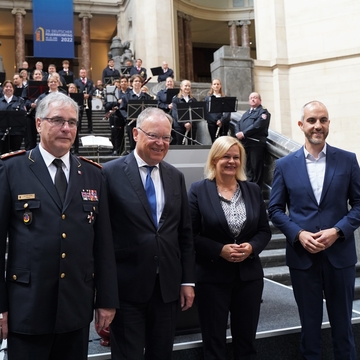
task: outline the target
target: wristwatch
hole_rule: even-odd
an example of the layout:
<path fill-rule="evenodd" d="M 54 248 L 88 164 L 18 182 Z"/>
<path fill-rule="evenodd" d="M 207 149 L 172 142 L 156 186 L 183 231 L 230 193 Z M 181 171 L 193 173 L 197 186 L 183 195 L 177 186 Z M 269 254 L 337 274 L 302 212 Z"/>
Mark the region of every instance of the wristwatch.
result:
<path fill-rule="evenodd" d="M 343 239 L 344 238 L 344 234 L 342 230 L 338 227 L 335 226 L 334 228 L 335 228 L 337 233 L 339 237 L 339 239 Z"/>

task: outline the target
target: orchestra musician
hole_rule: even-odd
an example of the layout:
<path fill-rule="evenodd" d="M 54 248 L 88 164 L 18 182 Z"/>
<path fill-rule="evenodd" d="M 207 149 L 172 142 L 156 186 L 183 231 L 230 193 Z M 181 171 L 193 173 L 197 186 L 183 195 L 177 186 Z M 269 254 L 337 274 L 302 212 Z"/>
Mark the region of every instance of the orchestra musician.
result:
<path fill-rule="evenodd" d="M 88 133 L 93 133 L 92 120 L 92 98 L 94 90 L 94 84 L 92 80 L 87 77 L 87 70 L 82 67 L 79 71 L 79 78 L 74 81 L 74 84 L 77 86 L 79 93 L 84 93 L 84 107 L 87 118 L 88 124 Z M 82 116 L 79 119 L 78 132 L 81 132 Z"/>
<path fill-rule="evenodd" d="M 120 73 L 116 68 L 115 70 L 114 64 L 115 64 L 113 59 L 109 59 L 108 62 L 108 66 L 103 70 L 102 75 L 102 81 L 104 84 L 108 84 L 111 83 L 111 80 L 119 79 L 120 77 Z"/>
<path fill-rule="evenodd" d="M 211 138 L 212 144 L 218 136 L 222 136 L 227 135 L 229 128 L 230 119 L 231 113 L 227 112 L 221 113 L 209 113 L 209 105 L 212 98 L 226 97 L 222 89 L 222 85 L 220 79 L 213 79 L 208 95 L 205 99 L 206 105 L 206 115 L 205 115 L 207 123 L 208 129 Z"/>
<path fill-rule="evenodd" d="M 142 61 L 141 59 L 137 59 L 136 61 L 136 65 L 131 68 L 130 71 L 130 76 L 136 75 L 140 75 L 142 77 L 142 81 L 145 81 L 147 78 L 146 68 L 142 67 Z"/>
<path fill-rule="evenodd" d="M 120 111 L 124 119 L 127 119 L 126 131 L 129 138 L 130 147 L 130 151 L 134 150 L 136 144 L 134 140 L 132 135 L 133 129 L 136 125 L 136 122 L 128 118 L 128 106 L 129 100 L 152 100 L 152 97 L 146 93 L 141 91 L 141 87 L 143 86 L 143 78 L 140 74 L 135 74 L 129 79 L 132 85 L 132 89 L 127 95 L 123 97 L 120 107 Z"/>
<path fill-rule="evenodd" d="M 69 65 L 70 65 L 68 60 L 64 60 L 63 59 L 62 64 L 63 69 L 58 72 L 60 76 L 64 77 L 65 76 L 74 76 L 74 74 L 73 72 L 69 70 Z"/>
<path fill-rule="evenodd" d="M 79 131 L 77 131 L 73 146 L 73 151 L 71 152 L 75 155 L 78 155 L 79 153 Z M 68 94 L 70 97 L 70 94 L 74 93 L 78 93 L 78 90 L 75 84 L 74 83 L 70 83 L 66 86 L 68 86 Z M 78 119 L 81 115 L 82 117 L 83 111 L 83 105 L 79 105 L 78 103 L 79 109 Z M 78 120 L 77 125 L 78 127 L 79 122 Z"/>
<path fill-rule="evenodd" d="M 191 82 L 188 80 L 183 80 L 180 84 L 180 90 L 177 96 L 174 96 L 172 103 L 172 116 L 174 120 L 173 126 L 174 130 L 179 132 L 175 134 L 175 145 L 180 145 L 184 144 L 184 135 L 188 136 L 190 134 L 189 138 L 196 139 L 197 126 L 195 122 L 191 123 L 191 122 L 182 123 L 178 122 L 177 104 L 193 102 L 198 101 L 192 96 L 191 87 Z M 190 140 L 189 145 L 194 144 Z"/>
<path fill-rule="evenodd" d="M 126 76 L 121 76 L 120 80 L 114 80 L 113 85 L 115 85 L 114 93 L 115 101 L 105 102 L 104 107 L 107 112 L 107 116 L 104 117 L 108 117 L 111 131 L 111 141 L 113 145 L 113 150 L 112 155 L 114 156 L 119 155 L 123 150 L 124 146 L 124 130 L 126 119 L 123 115 L 120 110 L 122 99 L 130 93 L 130 89 L 128 87 L 128 81 Z"/>
<path fill-rule="evenodd" d="M 21 127 L 20 126 L 12 127 L 7 124 L 0 124 L 0 154 L 9 153 L 7 152 L 19 150 L 21 148 L 21 144 L 25 134 L 25 126 Z M 3 84 L 3 95 L 0 99 L 0 111 L 19 112 L 23 111 L 24 119 L 26 114 L 24 100 L 20 97 L 14 96 L 15 86 L 10 80 L 6 80 Z"/>
<path fill-rule="evenodd" d="M 27 121 L 25 141 L 25 149 L 28 150 L 35 148 L 37 141 L 37 133 L 35 121 L 35 110 L 37 102 L 37 97 L 29 97 L 29 95 L 25 104 L 27 112 Z M 32 72 L 32 77 L 34 81 L 42 81 L 42 74 L 41 70 L 37 69 Z"/>
<path fill-rule="evenodd" d="M 166 113 L 170 113 L 172 109 L 172 102 L 168 103 L 167 96 L 167 90 L 169 89 L 173 89 L 174 87 L 174 81 L 172 77 L 168 77 L 166 80 L 165 85 L 165 89 L 160 90 L 157 94 L 156 97 L 157 102 L 158 100 L 158 107 L 165 111 Z"/>

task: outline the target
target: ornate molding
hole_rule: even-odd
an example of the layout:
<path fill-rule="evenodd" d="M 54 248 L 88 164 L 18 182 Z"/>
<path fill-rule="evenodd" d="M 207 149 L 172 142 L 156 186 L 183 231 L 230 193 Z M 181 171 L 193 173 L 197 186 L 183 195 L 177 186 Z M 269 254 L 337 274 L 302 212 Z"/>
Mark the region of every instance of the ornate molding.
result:
<path fill-rule="evenodd" d="M 26 15 L 26 12 L 24 8 L 15 8 L 11 11 L 12 15 L 20 14 L 24 16 Z"/>

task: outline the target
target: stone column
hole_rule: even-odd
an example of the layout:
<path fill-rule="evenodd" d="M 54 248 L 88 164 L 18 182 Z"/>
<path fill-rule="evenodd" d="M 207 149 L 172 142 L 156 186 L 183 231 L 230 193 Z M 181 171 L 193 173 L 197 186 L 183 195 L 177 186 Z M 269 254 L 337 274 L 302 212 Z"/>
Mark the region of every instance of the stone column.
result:
<path fill-rule="evenodd" d="M 230 42 L 230 46 L 239 46 L 238 41 L 237 28 L 240 24 L 240 22 L 238 21 L 229 21 L 228 24 L 229 28 Z"/>
<path fill-rule="evenodd" d="M 14 15 L 15 25 L 15 56 L 16 66 L 17 70 L 22 67 L 23 60 L 24 62 L 25 60 L 25 47 L 24 24 L 24 18 L 23 18 L 26 14 L 26 13 L 25 9 L 21 8 L 15 8 L 10 12 Z"/>
<path fill-rule="evenodd" d="M 180 12 L 179 11 L 177 16 L 178 30 L 178 39 L 179 59 L 179 71 L 180 79 L 182 79 L 186 78 L 186 62 L 185 54 L 184 33 L 184 27 L 183 18 L 184 14 Z"/>
<path fill-rule="evenodd" d="M 250 47 L 249 30 L 248 26 L 251 24 L 251 21 L 247 20 L 243 21 L 238 22 L 240 23 L 241 28 L 241 46 L 249 48 Z"/>
<path fill-rule="evenodd" d="M 92 18 L 92 14 L 90 13 L 84 12 L 79 14 L 79 19 L 81 19 L 81 62 L 80 67 L 84 67 L 87 71 L 87 77 L 91 79 L 91 55 L 90 32 L 90 21 Z"/>
<path fill-rule="evenodd" d="M 191 24 L 191 18 L 188 14 L 184 18 L 184 37 L 185 43 L 186 73 L 186 77 L 188 80 L 192 81 L 194 80 L 193 61 L 192 37 Z"/>

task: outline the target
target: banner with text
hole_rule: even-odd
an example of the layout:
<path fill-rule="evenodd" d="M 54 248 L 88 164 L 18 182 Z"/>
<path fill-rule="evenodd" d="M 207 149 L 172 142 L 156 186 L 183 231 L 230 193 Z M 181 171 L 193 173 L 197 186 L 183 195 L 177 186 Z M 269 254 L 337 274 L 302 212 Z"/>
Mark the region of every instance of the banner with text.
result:
<path fill-rule="evenodd" d="M 73 0 L 33 0 L 33 21 L 34 43 L 34 57 L 53 58 L 74 58 L 74 33 Z"/>

